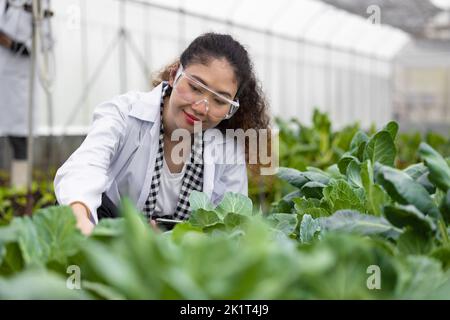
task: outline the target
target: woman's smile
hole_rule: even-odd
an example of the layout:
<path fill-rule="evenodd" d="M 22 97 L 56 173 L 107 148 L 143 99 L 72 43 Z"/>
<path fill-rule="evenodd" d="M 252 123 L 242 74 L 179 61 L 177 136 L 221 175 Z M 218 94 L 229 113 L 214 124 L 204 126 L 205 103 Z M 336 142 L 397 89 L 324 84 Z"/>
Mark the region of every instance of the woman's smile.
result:
<path fill-rule="evenodd" d="M 195 125 L 193 124 L 197 121 L 201 121 L 201 120 L 189 113 L 184 110 L 183 111 L 183 112 L 185 116 L 187 123 L 191 125 Z"/>

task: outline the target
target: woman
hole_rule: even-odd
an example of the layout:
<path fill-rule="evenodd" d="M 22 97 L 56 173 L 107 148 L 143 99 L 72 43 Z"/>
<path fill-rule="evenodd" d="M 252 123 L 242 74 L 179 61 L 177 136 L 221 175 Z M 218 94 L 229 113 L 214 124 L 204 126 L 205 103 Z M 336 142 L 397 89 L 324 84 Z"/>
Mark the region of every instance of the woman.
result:
<path fill-rule="evenodd" d="M 154 217 L 173 217 L 177 219 L 187 219 L 190 213 L 188 197 L 193 190 L 205 192 L 213 203 L 217 203 L 226 191 L 238 192 L 246 195 L 248 191 L 246 165 L 249 150 L 242 144 L 234 145 L 234 139 L 224 138 L 226 129 L 266 129 L 269 123 L 266 104 L 255 77 L 250 59 L 244 47 L 228 35 L 208 33 L 197 37 L 181 55 L 179 61 L 171 65 L 161 72 L 159 80 L 154 82 L 155 88 L 149 92 L 131 92 L 101 104 L 95 109 L 93 126 L 82 144 L 57 172 L 54 183 L 56 196 L 59 203 L 71 206 L 77 219 L 77 225 L 84 234 L 89 234 L 100 218 L 116 215 L 114 207 L 126 196 L 132 200 L 139 210 L 143 211 L 154 226 Z M 223 139 L 212 139 L 219 129 Z M 178 139 L 184 133 L 188 132 L 188 139 Z"/>

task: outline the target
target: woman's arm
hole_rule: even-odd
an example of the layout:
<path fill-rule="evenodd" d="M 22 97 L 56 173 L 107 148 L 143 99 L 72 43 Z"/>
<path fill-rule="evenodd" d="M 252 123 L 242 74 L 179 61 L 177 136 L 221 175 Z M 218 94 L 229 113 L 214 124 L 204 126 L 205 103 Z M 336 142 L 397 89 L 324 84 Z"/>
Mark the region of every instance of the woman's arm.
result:
<path fill-rule="evenodd" d="M 71 206 L 77 218 L 77 224 L 83 232 L 89 233 L 98 220 L 96 211 L 101 204 L 101 194 L 107 189 L 108 178 L 107 173 L 110 165 L 122 143 L 126 129 L 126 121 L 132 102 L 130 93 L 101 104 L 95 110 L 93 123 L 87 136 L 81 145 L 57 171 L 54 182 L 55 192 L 59 204 Z"/>
<path fill-rule="evenodd" d="M 91 215 L 89 210 L 85 204 L 81 202 L 75 202 L 70 204 L 70 206 L 72 209 L 77 221 L 77 226 L 83 234 L 87 235 L 91 234 L 94 228 L 94 225 L 91 220 Z"/>

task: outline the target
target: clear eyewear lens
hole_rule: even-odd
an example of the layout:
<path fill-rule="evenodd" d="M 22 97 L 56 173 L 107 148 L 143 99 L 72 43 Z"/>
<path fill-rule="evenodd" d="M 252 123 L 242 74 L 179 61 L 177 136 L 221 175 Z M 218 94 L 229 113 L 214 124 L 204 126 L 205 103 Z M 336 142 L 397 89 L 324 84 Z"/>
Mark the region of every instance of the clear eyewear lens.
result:
<path fill-rule="evenodd" d="M 209 94 L 210 99 L 205 99 L 208 103 L 207 112 L 215 118 L 228 119 L 233 115 L 239 107 L 239 101 L 236 101 L 229 99 L 209 88 L 182 70 L 184 69 L 180 66 L 175 78 L 174 86 L 179 89 L 179 93 L 188 103 L 196 103 L 205 100 L 204 97 L 207 91 Z"/>
<path fill-rule="evenodd" d="M 196 106 L 199 106 L 201 103 L 205 108 L 205 113 L 208 114 L 209 110 L 209 104 L 207 99 L 204 99 L 200 100 L 196 102 L 194 102 L 195 107 Z"/>

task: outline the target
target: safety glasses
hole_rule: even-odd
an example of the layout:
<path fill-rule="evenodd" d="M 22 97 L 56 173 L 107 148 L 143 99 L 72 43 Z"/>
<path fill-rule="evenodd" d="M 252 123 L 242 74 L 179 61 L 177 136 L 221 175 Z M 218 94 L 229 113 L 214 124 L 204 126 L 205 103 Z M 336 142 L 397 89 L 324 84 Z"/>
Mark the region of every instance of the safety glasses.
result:
<path fill-rule="evenodd" d="M 232 117 L 239 108 L 239 99 L 233 100 L 228 98 L 213 90 L 184 71 L 183 65 L 180 65 L 175 77 L 174 88 L 182 99 L 183 98 L 187 103 L 198 105 L 203 102 L 206 106 L 207 114 L 219 119 L 228 119 Z"/>

